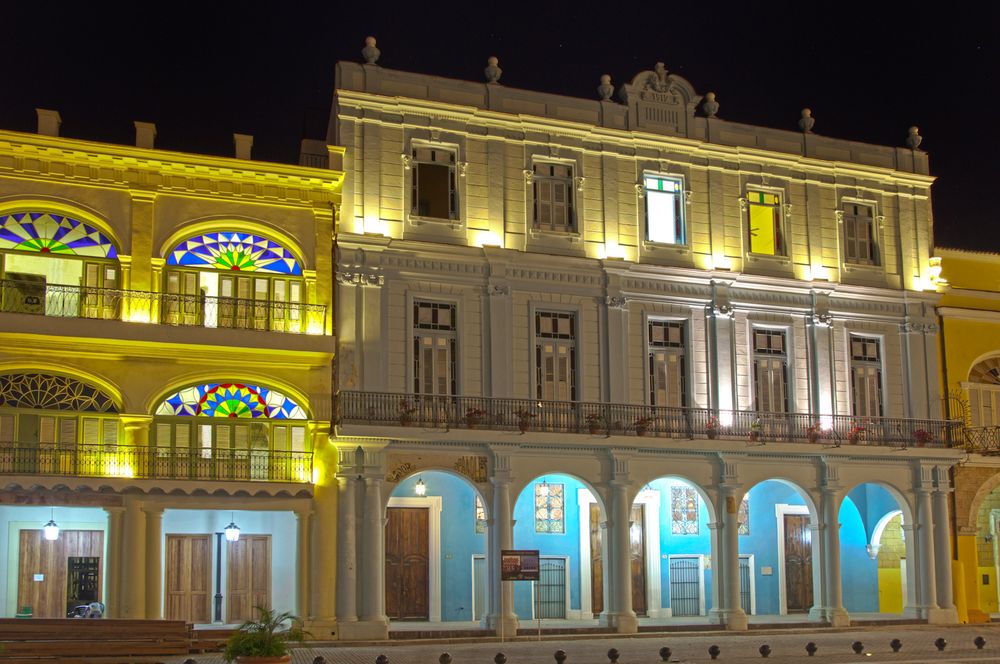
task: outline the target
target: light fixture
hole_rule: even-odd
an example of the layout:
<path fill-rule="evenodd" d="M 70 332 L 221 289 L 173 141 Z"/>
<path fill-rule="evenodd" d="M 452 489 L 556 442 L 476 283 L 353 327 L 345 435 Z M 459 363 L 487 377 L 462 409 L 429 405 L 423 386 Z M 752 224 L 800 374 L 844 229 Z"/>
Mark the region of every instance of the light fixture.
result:
<path fill-rule="evenodd" d="M 43 526 L 44 538 L 49 541 L 53 541 L 57 540 L 59 536 L 60 528 L 54 520 L 54 507 L 50 512 L 50 521 Z"/>
<path fill-rule="evenodd" d="M 426 486 L 420 477 L 418 480 L 414 488 L 414 491 L 417 496 L 425 496 L 427 490 Z"/>
<path fill-rule="evenodd" d="M 238 542 L 240 535 L 240 528 L 235 523 L 232 517 L 232 512 L 231 515 L 231 523 L 225 527 L 224 531 L 225 537 L 228 542 Z"/>

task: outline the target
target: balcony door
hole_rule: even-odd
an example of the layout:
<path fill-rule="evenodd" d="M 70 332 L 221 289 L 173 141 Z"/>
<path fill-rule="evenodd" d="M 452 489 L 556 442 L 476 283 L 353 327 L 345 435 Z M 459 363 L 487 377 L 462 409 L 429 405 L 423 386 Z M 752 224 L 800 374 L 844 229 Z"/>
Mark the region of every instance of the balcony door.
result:
<path fill-rule="evenodd" d="M 218 327 L 261 330 L 268 329 L 269 279 L 265 277 L 259 277 L 244 275 L 230 275 L 222 274 L 219 278 Z"/>
<path fill-rule="evenodd" d="M 197 272 L 172 270 L 167 272 L 165 294 L 163 304 L 162 321 L 169 324 L 178 325 L 200 325 L 204 319 L 203 299 Z"/>
<path fill-rule="evenodd" d="M 121 295 L 117 290 L 119 287 L 117 269 L 112 265 L 86 261 L 84 268 L 83 291 L 80 298 L 80 316 L 87 318 L 116 319 L 120 317 Z"/>

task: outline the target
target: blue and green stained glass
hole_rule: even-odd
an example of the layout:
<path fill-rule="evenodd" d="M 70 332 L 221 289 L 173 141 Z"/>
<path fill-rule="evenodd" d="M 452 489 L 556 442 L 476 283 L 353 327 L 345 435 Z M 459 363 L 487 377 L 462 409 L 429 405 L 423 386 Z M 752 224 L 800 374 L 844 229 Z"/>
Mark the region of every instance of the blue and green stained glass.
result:
<path fill-rule="evenodd" d="M 243 418 L 286 419 L 307 419 L 304 410 L 293 400 L 278 392 L 264 387 L 240 383 L 209 383 L 185 388 L 166 398 L 156 410 L 156 415 Z"/>
<path fill-rule="evenodd" d="M 267 273 L 289 275 L 301 275 L 301 266 L 290 251 L 269 239 L 248 233 L 227 231 L 208 233 L 190 238 L 177 245 L 170 253 L 167 259 L 167 265 L 206 267 L 223 270 Z"/>
<path fill-rule="evenodd" d="M 0 216 L 0 250 L 11 250 L 97 258 L 117 258 L 117 250 L 111 240 L 97 229 L 85 223 L 67 216 L 45 212 L 19 212 Z"/>

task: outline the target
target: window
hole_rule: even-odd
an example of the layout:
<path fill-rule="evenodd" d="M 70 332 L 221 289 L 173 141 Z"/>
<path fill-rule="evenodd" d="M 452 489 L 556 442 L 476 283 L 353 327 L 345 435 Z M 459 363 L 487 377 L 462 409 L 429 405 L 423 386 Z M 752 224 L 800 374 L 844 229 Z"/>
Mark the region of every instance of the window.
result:
<path fill-rule="evenodd" d="M 534 163 L 533 170 L 534 214 L 534 225 L 535 229 L 565 232 L 576 232 L 573 205 L 573 170 L 571 165 L 550 163 Z"/>
<path fill-rule="evenodd" d="M 683 407 L 686 403 L 685 332 L 684 323 L 676 321 L 659 321 L 649 320 L 648 325 L 648 360 L 649 382 L 649 404 L 654 406 Z"/>
<path fill-rule="evenodd" d="M 411 213 L 421 217 L 449 220 L 458 218 L 456 183 L 456 155 L 454 150 L 444 147 L 413 147 L 412 154 L 412 188 Z"/>
<path fill-rule="evenodd" d="M 475 531 L 478 535 L 486 532 L 486 527 L 487 523 L 485 506 L 481 497 L 477 494 L 475 497 Z"/>
<path fill-rule="evenodd" d="M 565 524 L 564 485 L 560 483 L 551 484 L 544 481 L 535 484 L 535 532 L 560 534 L 565 531 Z"/>
<path fill-rule="evenodd" d="M 413 305 L 413 330 L 414 394 L 451 395 L 457 393 L 456 384 L 455 350 L 456 346 L 456 305 L 447 303 L 415 301 Z"/>
<path fill-rule="evenodd" d="M 671 244 L 685 244 L 684 221 L 684 197 L 682 183 L 679 179 L 653 175 L 644 175 L 644 191 L 646 203 L 646 237 L 647 241 Z"/>
<path fill-rule="evenodd" d="M 573 313 L 553 312 L 535 312 L 536 361 L 536 398 L 549 401 L 575 401 L 577 397 L 575 377 L 576 357 L 575 330 L 575 317 Z"/>
<path fill-rule="evenodd" d="M 780 194 L 774 192 L 754 191 L 747 191 L 749 249 L 750 253 L 756 254 L 782 256 L 786 254 L 786 250 L 782 225 L 782 203 Z"/>
<path fill-rule="evenodd" d="M 874 265 L 878 264 L 875 245 L 874 209 L 872 205 L 845 201 L 842 205 L 844 237 L 844 253 L 845 261 L 851 263 Z"/>
<path fill-rule="evenodd" d="M 787 375 L 787 355 L 786 332 L 782 330 L 762 329 L 753 329 L 753 374 L 755 389 L 755 410 L 759 412 L 788 412 Z"/>
<path fill-rule="evenodd" d="M 737 522 L 738 520 L 738 535 L 743 536 L 750 536 L 749 511 L 748 496 L 744 496 L 738 509 Z"/>
<path fill-rule="evenodd" d="M 689 487 L 673 486 L 671 490 L 671 533 L 677 535 L 699 535 L 699 523 L 698 519 L 699 507 L 699 499 L 696 490 Z"/>
<path fill-rule="evenodd" d="M 853 398 L 852 409 L 852 414 L 857 417 L 881 417 L 883 413 L 882 399 L 881 352 L 879 339 L 875 338 L 851 335 L 850 339 L 851 353 L 851 378 Z"/>

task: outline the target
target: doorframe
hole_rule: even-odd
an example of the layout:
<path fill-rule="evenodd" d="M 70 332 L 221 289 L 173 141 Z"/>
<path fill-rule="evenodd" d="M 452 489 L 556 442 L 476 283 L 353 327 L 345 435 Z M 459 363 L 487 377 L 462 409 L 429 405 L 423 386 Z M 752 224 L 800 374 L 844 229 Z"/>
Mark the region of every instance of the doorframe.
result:
<path fill-rule="evenodd" d="M 442 496 L 427 496 L 425 497 L 390 497 L 386 507 L 421 508 L 428 509 L 428 622 L 441 622 L 441 531 L 440 524 L 442 505 Z M 385 560 L 383 555 L 382 568 L 383 577 Z"/>
<path fill-rule="evenodd" d="M 751 553 L 749 554 L 739 554 L 739 558 L 746 558 L 748 561 L 749 576 L 750 608 L 750 615 L 756 615 L 757 613 L 756 601 L 755 568 L 755 554 Z"/>
<path fill-rule="evenodd" d="M 775 506 L 777 546 L 779 607 L 779 615 L 788 615 L 787 604 L 785 570 L 785 535 L 784 516 L 789 515 L 802 515 L 811 516 L 807 505 L 792 505 L 778 502 Z M 811 553 L 812 563 L 815 563 L 815 549 Z M 813 588 L 814 606 L 816 603 L 816 588 Z M 810 583 L 814 583 L 811 578 Z M 811 547 L 815 545 L 811 543 Z"/>
<path fill-rule="evenodd" d="M 570 604 L 571 591 L 570 584 L 570 556 L 566 555 L 540 555 L 538 560 L 547 559 L 558 559 L 564 561 L 564 578 L 565 604 L 566 610 L 564 619 L 582 619 L 582 610 L 575 610 L 571 609 Z M 531 620 L 536 620 L 536 586 L 541 581 L 531 581 L 530 586 L 531 608 Z"/>
<path fill-rule="evenodd" d="M 660 491 L 650 489 L 641 491 L 633 502 L 638 502 L 644 504 L 645 560 L 647 618 L 670 618 L 670 609 L 662 607 L 660 512 Z M 580 595 L 581 607 L 579 611 L 581 619 L 584 614 L 583 606 L 591 606 L 593 599 L 590 536 L 590 505 L 597 502 L 591 491 L 581 487 L 578 491 L 578 499 L 580 515 L 580 577 Z M 602 552 L 602 561 L 606 558 Z"/>

